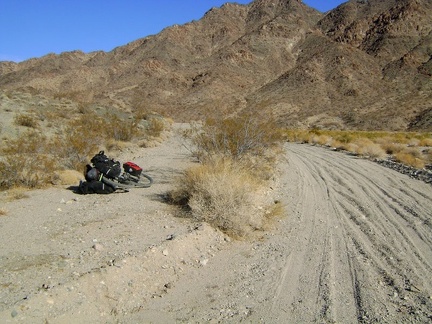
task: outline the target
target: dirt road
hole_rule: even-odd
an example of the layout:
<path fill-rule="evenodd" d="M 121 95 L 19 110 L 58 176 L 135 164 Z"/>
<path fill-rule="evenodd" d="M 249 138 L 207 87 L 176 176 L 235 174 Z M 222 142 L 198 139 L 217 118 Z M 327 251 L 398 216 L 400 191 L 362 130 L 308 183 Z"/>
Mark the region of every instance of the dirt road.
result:
<path fill-rule="evenodd" d="M 272 187 L 274 198 L 285 204 L 286 216 L 278 221 L 275 229 L 264 234 L 261 240 L 250 242 L 234 241 L 205 224 L 197 224 L 175 217 L 172 209 L 159 199 L 173 184 L 173 176 L 193 163 L 176 135 L 157 147 L 133 153 L 125 152 L 119 159 L 130 159 L 143 166 L 156 180 L 152 188 L 105 196 L 78 196 L 69 190 L 56 188 L 32 192 L 29 198 L 12 202 L 1 202 L 8 213 L 0 218 L 1 270 L 0 323 L 239 323 L 423 323 L 432 321 L 432 187 L 367 160 L 309 145 L 286 144 L 286 158 L 280 165 L 280 180 Z"/>

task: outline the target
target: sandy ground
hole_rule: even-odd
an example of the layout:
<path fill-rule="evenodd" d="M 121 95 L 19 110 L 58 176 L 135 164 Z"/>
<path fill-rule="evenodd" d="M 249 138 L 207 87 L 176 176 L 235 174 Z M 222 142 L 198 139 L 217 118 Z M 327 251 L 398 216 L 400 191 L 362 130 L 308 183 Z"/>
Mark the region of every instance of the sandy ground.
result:
<path fill-rule="evenodd" d="M 133 189 L 128 193 L 80 196 L 63 187 L 32 191 L 27 198 L 10 202 L 1 201 L 2 208 L 9 212 L 0 218 L 0 323 L 343 323 L 424 323 L 432 321 L 432 187 L 367 160 L 322 148 L 296 144 L 285 144 L 286 155 L 280 166 L 280 179 L 273 189 L 274 198 L 284 203 L 286 215 L 278 221 L 277 226 L 256 241 L 234 241 L 205 224 L 198 224 L 175 216 L 172 207 L 163 203 L 160 197 L 172 187 L 175 176 L 193 163 L 178 137 L 173 136 L 158 147 L 128 152 L 117 158 L 122 161 L 131 160 L 142 166 L 156 181 L 150 189 Z"/>

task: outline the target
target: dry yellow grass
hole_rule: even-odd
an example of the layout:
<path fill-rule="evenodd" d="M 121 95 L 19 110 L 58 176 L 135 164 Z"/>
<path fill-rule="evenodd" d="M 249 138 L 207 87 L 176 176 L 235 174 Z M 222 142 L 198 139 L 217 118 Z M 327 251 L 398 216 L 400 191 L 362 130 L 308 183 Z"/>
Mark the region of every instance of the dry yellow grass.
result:
<path fill-rule="evenodd" d="M 381 146 L 366 138 L 361 138 L 354 141 L 355 146 L 356 145 L 357 145 L 357 149 L 356 153 L 361 154 L 359 155 L 366 156 L 372 158 L 383 158 L 386 154 L 386 152 L 381 147 Z"/>
<path fill-rule="evenodd" d="M 432 162 L 431 154 L 426 150 L 423 154 L 418 147 L 430 147 L 432 144 L 432 133 L 387 132 L 342 131 L 312 129 L 314 130 L 286 130 L 286 139 L 290 141 L 301 142 L 330 146 L 367 157 L 374 158 L 385 158 L 388 154 L 393 156 L 400 162 L 418 168 L 422 168 L 427 164 Z"/>
<path fill-rule="evenodd" d="M 83 179 L 84 178 L 83 173 L 76 170 L 59 170 L 61 171 L 56 171 L 55 174 L 54 184 L 65 185 L 73 185 L 79 183 L 79 181 Z"/>
<path fill-rule="evenodd" d="M 399 152 L 394 155 L 395 159 L 399 162 L 419 169 L 424 168 L 425 164 L 425 161 L 412 155 L 412 154 L 405 152 Z"/>
<path fill-rule="evenodd" d="M 28 188 L 20 187 L 15 187 L 7 191 L 7 200 L 11 201 L 16 200 L 27 198 L 29 197 L 28 192 L 29 189 Z"/>
<path fill-rule="evenodd" d="M 255 232 L 264 230 L 268 225 L 271 219 L 281 214 L 281 206 L 277 204 L 266 204 L 263 188 L 259 179 L 252 174 L 249 169 L 244 167 L 239 162 L 225 157 L 187 170 L 179 180 L 177 189 L 168 194 L 172 203 L 183 206 L 188 216 L 197 221 L 203 221 L 208 223 L 235 238 L 248 238 Z"/>

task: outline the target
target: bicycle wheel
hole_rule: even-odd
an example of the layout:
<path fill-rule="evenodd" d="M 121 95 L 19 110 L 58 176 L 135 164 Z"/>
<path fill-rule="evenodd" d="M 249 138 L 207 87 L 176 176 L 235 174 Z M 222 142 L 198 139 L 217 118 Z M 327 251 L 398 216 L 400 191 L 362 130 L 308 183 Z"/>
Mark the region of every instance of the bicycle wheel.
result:
<path fill-rule="evenodd" d="M 122 182 L 121 181 L 121 185 L 125 185 L 128 188 L 146 188 L 150 187 L 153 183 L 153 179 L 148 175 L 141 173 L 141 177 L 137 177 L 130 175 Z"/>
<path fill-rule="evenodd" d="M 116 189 L 120 189 L 141 188 L 147 188 L 151 186 L 153 182 L 153 179 L 149 176 L 145 174 L 142 173 L 140 177 L 133 176 L 127 173 L 124 173 L 118 177 L 114 180 L 108 179 L 104 177 L 103 177 L 102 181 Z"/>

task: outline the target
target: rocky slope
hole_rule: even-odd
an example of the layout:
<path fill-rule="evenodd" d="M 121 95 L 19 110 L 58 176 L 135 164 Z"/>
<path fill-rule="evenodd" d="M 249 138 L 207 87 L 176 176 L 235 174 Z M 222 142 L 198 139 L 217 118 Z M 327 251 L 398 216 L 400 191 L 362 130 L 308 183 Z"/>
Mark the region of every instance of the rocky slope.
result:
<path fill-rule="evenodd" d="M 169 27 L 156 35 L 142 38 L 108 52 L 85 53 L 77 51 L 48 55 L 19 63 L 0 62 L 0 88 L 4 90 L 17 89 L 51 96 L 66 97 L 80 102 L 110 105 L 128 111 L 142 109 L 162 112 L 179 120 L 201 119 L 212 114 L 234 114 L 243 109 L 267 111 L 277 117 L 283 125 L 309 127 L 410 130 L 432 130 L 431 116 L 432 84 L 432 4 L 430 0 L 352 0 L 325 14 L 318 12 L 297 0 L 255 0 L 248 5 L 230 4 L 209 10 L 200 20 Z"/>

